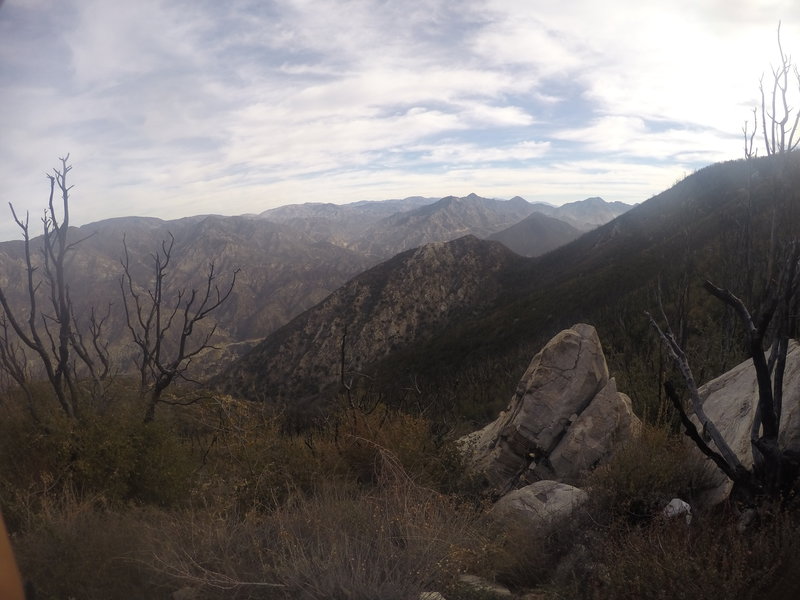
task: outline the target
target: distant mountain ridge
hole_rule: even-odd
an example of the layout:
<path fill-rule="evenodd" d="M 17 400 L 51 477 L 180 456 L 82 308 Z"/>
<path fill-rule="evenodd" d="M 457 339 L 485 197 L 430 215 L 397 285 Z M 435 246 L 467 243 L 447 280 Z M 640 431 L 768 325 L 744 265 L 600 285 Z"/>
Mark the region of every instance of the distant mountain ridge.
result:
<path fill-rule="evenodd" d="M 543 207 L 536 209 L 546 215 L 557 218 L 570 224 L 581 231 L 588 231 L 606 223 L 610 221 L 631 209 L 633 206 L 620 202 L 607 202 L 599 197 L 591 197 L 584 200 L 564 204 L 560 206 L 551 208 Z"/>
<path fill-rule="evenodd" d="M 308 236 L 318 241 L 326 241 L 339 245 L 346 246 L 372 224 L 396 213 L 411 210 L 435 202 L 435 198 L 415 196 L 402 199 L 393 199 L 382 201 L 364 201 L 340 205 L 329 203 L 308 203 L 287 205 L 264 211 L 257 217 L 288 226 L 293 230 Z"/>
<path fill-rule="evenodd" d="M 528 233 L 546 238 L 539 243 L 528 241 L 517 245 L 522 254 L 529 256 L 548 251 L 575 238 L 575 232 L 555 220 L 565 223 L 581 232 L 587 231 L 614 218 L 629 209 L 630 205 L 618 202 L 610 203 L 595 197 L 558 207 L 542 203 L 530 203 L 518 195 L 508 201 L 481 197 L 473 193 L 463 197 L 450 196 L 436 200 L 431 198 L 417 197 L 379 202 L 362 202 L 340 205 L 314 203 L 284 206 L 261 213 L 260 217 L 284 224 L 303 234 L 349 248 L 378 260 L 384 260 L 402 251 L 432 242 L 453 240 L 464 235 L 472 235 L 485 239 L 513 226 L 534 213 L 546 215 L 554 220 L 539 219 L 537 227 L 531 227 Z M 521 233 L 517 232 L 503 239 L 519 239 Z"/>
<path fill-rule="evenodd" d="M 679 285 L 690 269 L 722 269 L 720 283 L 725 282 L 727 264 L 719 255 L 721 245 L 734 243 L 733 229 L 740 227 L 749 204 L 744 195 L 749 188 L 752 207 L 768 207 L 778 162 L 762 159 L 745 168 L 741 162 L 723 163 L 705 168 L 617 218 L 536 259 L 496 260 L 484 302 L 463 305 L 428 329 L 412 328 L 402 344 L 393 346 L 376 334 L 375 346 L 364 348 L 357 368 L 370 377 L 377 394 L 396 395 L 398 382 L 412 378 L 436 397 L 460 397 L 451 386 L 458 386 L 466 394 L 478 394 L 474 385 L 488 391 L 499 384 L 493 373 L 503 369 L 488 369 L 485 364 L 517 364 L 516 355 L 525 356 L 558 331 L 576 322 L 597 322 L 611 344 L 616 337 L 614 328 L 625 327 L 636 332 L 635 339 L 647 339 L 647 324 L 641 313 L 653 296 L 648 291 L 657 279 Z M 260 400 L 276 399 L 269 387 L 282 381 L 280 399 L 305 398 L 335 381 L 330 350 L 319 348 L 316 333 L 324 323 L 357 323 L 360 331 L 388 331 L 405 328 L 406 312 L 374 311 L 374 303 L 342 304 L 341 312 L 329 301 L 312 308 L 260 344 L 258 348 L 228 369 L 222 383 L 227 390 Z M 415 299 L 424 298 L 427 289 L 442 289 L 438 280 L 451 281 L 450 270 L 430 270 L 418 285 L 396 286 L 408 252 L 380 265 L 383 285 Z M 769 239 L 768 220 L 756 208 L 751 217 L 755 239 Z M 492 252 L 486 242 L 463 237 L 443 247 L 468 239 L 475 255 L 470 264 L 480 266 L 479 253 Z M 301 356 L 303 364 L 319 365 L 324 379 L 317 379 L 312 370 L 296 371 Z M 788 220 L 779 225 L 789 233 L 800 229 Z M 470 269 L 471 281 L 481 281 L 481 275 Z M 753 169 L 759 177 L 748 179 L 748 169 Z M 458 205 L 456 201 L 444 199 L 442 205 Z M 794 169 L 795 180 L 800 180 L 800 168 Z M 596 200 L 589 207 L 606 208 Z M 436 208 L 426 207 L 422 209 L 435 214 Z M 446 314 L 450 302 L 442 303 Z"/>
<path fill-rule="evenodd" d="M 207 372 L 242 353 L 307 309 L 320 302 L 354 276 L 402 251 L 433 242 L 443 242 L 467 235 L 488 236 L 523 219 L 542 206 L 517 198 L 507 201 L 486 199 L 473 194 L 464 198 L 449 197 L 440 199 L 417 197 L 379 202 L 358 202 L 347 205 L 307 204 L 281 207 L 256 215 L 233 216 L 197 215 L 170 221 L 146 217 L 122 217 L 95 222 L 72 230 L 71 240 L 85 239 L 69 254 L 68 265 L 72 298 L 78 315 L 88 314 L 91 307 L 112 307 L 106 329 L 112 342 L 110 348 L 126 371 L 132 349 L 128 340 L 119 286 L 124 237 L 131 257 L 131 268 L 138 286 L 150 285 L 150 259 L 170 233 L 176 239 L 170 274 L 172 289 L 204 287 L 208 266 L 213 263 L 220 283 L 239 268 L 237 283 L 228 302 L 213 316 L 218 325 L 215 343 L 223 349 L 216 358 L 206 357 Z M 24 249 L 21 241 L 0 242 L 0 280 L 13 303 L 25 310 Z M 538 253 L 572 240 L 574 232 L 564 223 L 552 219 L 544 229 L 526 234 L 524 247 L 509 239 L 503 240 L 520 254 L 530 253 L 531 237 L 541 238 Z M 40 241 L 33 239 L 34 255 Z"/>
<path fill-rule="evenodd" d="M 394 214 L 374 224 L 350 246 L 369 255 L 388 257 L 408 249 L 439 241 L 449 241 L 467 235 L 485 238 L 522 220 L 535 210 L 533 205 L 520 198 L 507 201 L 488 199 L 471 194 L 463 198 L 448 196 L 434 203 L 409 211 Z"/>

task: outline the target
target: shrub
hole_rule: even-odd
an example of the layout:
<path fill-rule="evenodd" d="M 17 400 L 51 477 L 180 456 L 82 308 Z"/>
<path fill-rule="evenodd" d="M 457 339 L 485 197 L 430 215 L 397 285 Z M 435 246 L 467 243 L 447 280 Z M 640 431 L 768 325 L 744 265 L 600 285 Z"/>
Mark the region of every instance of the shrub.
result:
<path fill-rule="evenodd" d="M 656 521 L 645 527 L 618 526 L 609 531 L 604 543 L 597 549 L 598 566 L 589 584 L 580 587 L 579 597 L 590 599 L 637 600 L 643 598 L 661 598 L 718 600 L 759 598 L 763 600 L 796 598 L 798 590 L 797 571 L 800 549 L 800 521 L 797 515 L 778 512 L 759 527 L 743 533 L 737 530 L 736 522 L 723 516 L 687 527 L 683 522 Z"/>
<path fill-rule="evenodd" d="M 158 556 L 164 572 L 202 590 L 202 598 L 284 598 L 316 600 L 332 598 L 402 600 L 416 597 L 424 590 L 442 589 L 459 569 L 460 559 L 471 544 L 472 511 L 437 493 L 415 485 L 399 466 L 397 458 L 383 453 L 382 481 L 369 488 L 335 482 L 320 485 L 310 494 L 294 493 L 270 513 L 253 511 L 240 516 L 233 512 L 213 517 L 207 513 L 185 512 L 175 520 Z"/>
<path fill-rule="evenodd" d="M 15 528 L 31 514 L 37 512 L 36 501 L 58 490 L 75 494 L 78 498 L 101 496 L 109 503 L 134 502 L 164 505 L 173 505 L 187 499 L 192 488 L 195 463 L 190 449 L 167 422 L 142 423 L 138 415 L 122 411 L 117 414 L 75 421 L 56 415 L 43 424 L 36 425 L 19 413 L 3 421 L 0 430 L 0 499 L 10 527 Z"/>
<path fill-rule="evenodd" d="M 606 523 L 620 516 L 632 522 L 646 520 L 659 513 L 672 498 L 679 497 L 690 502 L 694 491 L 701 484 L 702 472 L 700 462 L 690 453 L 684 437 L 669 433 L 665 428 L 644 425 L 639 439 L 618 450 L 609 462 L 597 468 L 590 476 L 587 483 L 591 491 L 593 517 Z"/>
<path fill-rule="evenodd" d="M 97 498 L 80 500 L 68 494 L 63 494 L 55 501 L 47 500 L 43 502 L 35 523 L 27 530 L 14 536 L 14 544 L 23 577 L 32 584 L 38 599 L 79 598 L 83 600 L 126 600 L 132 598 L 169 598 L 164 586 L 169 583 L 167 578 L 149 567 L 152 546 L 145 531 L 156 523 L 159 517 L 157 512 L 129 508 L 122 512 L 116 511 Z"/>
<path fill-rule="evenodd" d="M 454 446 L 443 442 L 437 443 L 432 435 L 430 422 L 423 417 L 411 415 L 379 405 L 371 413 L 350 409 L 343 410 L 327 425 L 319 439 L 320 445 L 328 455 L 338 457 L 334 467 L 340 474 L 362 483 L 377 483 L 382 477 L 382 470 L 387 464 L 383 458 L 387 451 L 395 458 L 404 471 L 419 484 L 442 490 L 450 490 L 457 487 L 464 471 L 461 455 Z"/>
<path fill-rule="evenodd" d="M 332 414 L 312 428 L 299 433 L 289 433 L 280 416 L 269 415 L 258 408 L 225 400 L 219 405 L 223 415 L 214 431 L 214 447 L 208 454 L 205 470 L 209 494 L 218 496 L 214 503 L 228 492 L 241 510 L 255 509 L 269 511 L 280 505 L 294 492 L 312 493 L 321 480 L 333 480 L 370 486 L 376 486 L 384 476 L 385 456 L 390 454 L 403 470 L 415 483 L 444 492 L 468 489 L 465 483 L 468 479 L 462 455 L 450 441 L 438 440 L 432 434 L 430 421 L 379 405 L 370 411 L 347 407 Z"/>

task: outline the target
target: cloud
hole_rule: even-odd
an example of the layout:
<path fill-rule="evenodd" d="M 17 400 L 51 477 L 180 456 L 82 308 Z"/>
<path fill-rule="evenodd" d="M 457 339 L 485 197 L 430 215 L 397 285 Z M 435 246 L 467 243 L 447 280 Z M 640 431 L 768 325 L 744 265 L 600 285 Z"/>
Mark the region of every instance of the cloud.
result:
<path fill-rule="evenodd" d="M 677 163 L 692 162 L 702 162 L 709 163 L 725 159 L 732 140 L 740 141 L 740 135 L 721 136 L 720 133 L 704 127 L 661 121 L 648 121 L 640 117 L 632 116 L 610 115 L 595 119 L 583 127 L 558 131 L 553 134 L 555 138 L 580 144 L 584 151 L 596 154 L 624 156 L 632 160 L 648 160 Z"/>
<path fill-rule="evenodd" d="M 45 191 L 43 174 L 62 153 L 71 152 L 75 167 L 75 218 L 88 220 L 133 213 L 172 217 L 198 212 L 259 212 L 272 203 L 333 199 L 338 202 L 422 194 L 481 193 L 493 196 L 529 195 L 550 201 L 573 200 L 593 194 L 639 202 L 702 164 L 741 155 L 740 127 L 757 98 L 757 79 L 775 57 L 775 27 L 780 16 L 794 14 L 793 0 L 754 3 L 745 0 L 659 3 L 578 0 L 569 3 L 505 0 L 418 0 L 283 0 L 279 1 L 147 0 L 113 4 L 102 0 L 8 1 L 0 8 L 0 126 L 5 140 L 0 149 L 1 200 L 38 211 Z M 798 36 L 798 22 L 782 25 L 787 51 Z M 15 232 L 0 221 L 0 238 Z"/>
<path fill-rule="evenodd" d="M 469 165 L 476 166 L 494 163 L 515 163 L 529 161 L 545 156 L 551 146 L 549 142 L 524 141 L 509 147 L 484 147 L 476 144 L 440 143 L 409 148 L 413 152 L 420 152 L 422 161 L 436 164 L 449 165 Z"/>

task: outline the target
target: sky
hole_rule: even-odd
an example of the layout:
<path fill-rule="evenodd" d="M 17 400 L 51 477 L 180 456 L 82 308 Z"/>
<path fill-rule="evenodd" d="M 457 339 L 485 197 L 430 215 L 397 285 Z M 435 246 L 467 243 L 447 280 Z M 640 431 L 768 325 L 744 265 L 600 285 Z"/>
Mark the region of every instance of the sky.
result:
<path fill-rule="evenodd" d="M 377 200 L 413 196 L 478 195 L 562 204 L 592 196 L 631 203 L 644 201 L 704 165 L 743 156 L 742 126 L 759 102 L 758 79 L 777 62 L 777 25 L 786 51 L 800 53 L 800 3 L 791 0 L 267 0 L 0 0 L 0 239 L 20 238 L 6 204 L 30 213 L 35 234 L 50 190 L 45 174 L 70 154 L 71 214 L 73 225 L 131 214 L 169 219 L 198 214 L 248 214 L 291 203 Z"/>

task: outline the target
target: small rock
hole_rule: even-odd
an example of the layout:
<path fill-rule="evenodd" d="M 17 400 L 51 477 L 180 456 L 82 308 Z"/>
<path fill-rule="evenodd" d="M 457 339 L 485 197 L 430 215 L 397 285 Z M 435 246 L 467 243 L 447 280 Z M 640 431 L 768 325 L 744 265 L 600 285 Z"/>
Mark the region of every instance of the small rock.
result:
<path fill-rule="evenodd" d="M 671 519 L 679 516 L 684 515 L 685 521 L 687 525 L 691 524 L 692 516 L 691 506 L 686 502 L 678 498 L 673 498 L 662 511 L 663 516 L 668 519 Z"/>
<path fill-rule="evenodd" d="M 589 499 L 586 491 L 560 482 L 544 480 L 510 492 L 501 498 L 491 509 L 492 514 L 503 519 L 508 518 L 522 526 L 528 527 L 534 530 L 544 530 L 557 524 L 568 517 Z"/>

